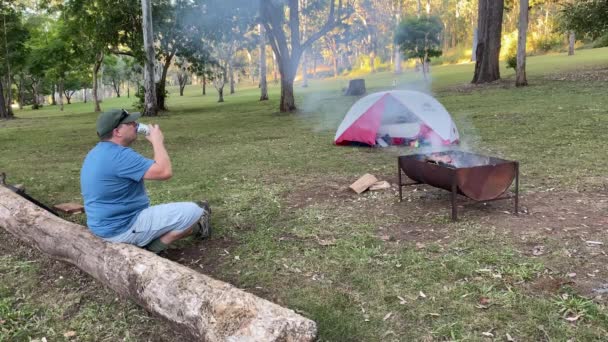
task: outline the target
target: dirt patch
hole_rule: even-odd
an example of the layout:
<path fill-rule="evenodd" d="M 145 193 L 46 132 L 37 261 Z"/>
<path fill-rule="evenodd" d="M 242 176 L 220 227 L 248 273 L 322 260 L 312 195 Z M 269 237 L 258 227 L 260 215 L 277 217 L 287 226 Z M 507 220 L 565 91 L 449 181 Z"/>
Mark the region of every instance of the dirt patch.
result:
<path fill-rule="evenodd" d="M 495 89 L 509 89 L 515 87 L 514 80 L 512 79 L 499 79 L 499 80 L 492 82 L 480 84 L 466 83 L 453 86 L 445 87 L 438 92 L 442 93 L 451 93 L 468 94 L 478 90 Z"/>
<path fill-rule="evenodd" d="M 441 247 L 450 243 L 453 236 L 464 230 L 468 223 L 483 227 L 506 239 L 524 256 L 535 258 L 549 269 L 554 280 L 541 278 L 530 289 L 537 292 L 553 291 L 565 284 L 573 286 L 587 296 L 596 296 L 608 277 L 608 241 L 604 232 L 608 226 L 608 194 L 603 191 L 588 190 L 579 192 L 573 191 L 560 191 L 532 192 L 520 194 L 519 215 L 514 215 L 514 208 L 512 200 L 482 203 L 469 200 L 462 196 L 457 199 L 460 224 L 455 224 L 450 221 L 451 206 L 449 192 L 426 185 L 403 187 L 403 202 L 398 202 L 398 190 L 396 177 L 379 175 L 381 179 L 388 180 L 392 185 L 391 189 L 377 192 L 368 192 L 358 195 L 346 188 L 349 182 L 334 180 L 335 185 L 308 184 L 290 191 L 285 198 L 288 208 L 303 208 L 307 206 L 321 206 L 339 212 L 354 212 L 372 222 L 378 222 L 377 235 L 380 240 L 402 246 L 414 248 L 424 248 L 430 244 Z"/>
<path fill-rule="evenodd" d="M 237 242 L 227 237 L 214 237 L 200 241 L 191 241 L 186 245 L 173 247 L 164 252 L 163 257 L 189 267 L 194 270 L 205 274 L 219 280 L 227 281 L 229 280 L 223 279 L 222 264 L 234 258 L 231 253 L 237 245 Z"/>

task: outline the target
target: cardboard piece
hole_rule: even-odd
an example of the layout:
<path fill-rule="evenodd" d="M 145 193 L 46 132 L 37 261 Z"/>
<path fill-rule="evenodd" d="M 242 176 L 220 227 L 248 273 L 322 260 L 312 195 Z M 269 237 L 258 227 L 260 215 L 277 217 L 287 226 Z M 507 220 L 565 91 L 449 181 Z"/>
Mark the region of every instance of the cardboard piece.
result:
<path fill-rule="evenodd" d="M 359 194 L 366 190 L 375 183 L 379 180 L 374 176 L 370 174 L 365 174 L 356 181 L 349 186 L 349 188 L 356 192 L 358 194 Z"/>
<path fill-rule="evenodd" d="M 71 203 L 64 203 L 55 205 L 53 208 L 64 213 L 70 213 L 68 214 L 78 213 L 82 213 L 84 212 L 84 208 L 82 204 L 75 203 L 69 202 Z"/>

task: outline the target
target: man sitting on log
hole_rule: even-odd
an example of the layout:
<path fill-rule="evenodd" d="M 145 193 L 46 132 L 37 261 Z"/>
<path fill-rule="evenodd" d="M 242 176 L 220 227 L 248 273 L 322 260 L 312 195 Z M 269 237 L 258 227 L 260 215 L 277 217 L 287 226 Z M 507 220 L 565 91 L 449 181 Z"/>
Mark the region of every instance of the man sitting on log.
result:
<path fill-rule="evenodd" d="M 166 180 L 172 177 L 172 168 L 169 156 L 164 145 L 164 137 L 158 125 L 150 125 L 149 134 L 144 137 L 151 143 L 154 153 L 154 159 L 147 159 L 129 147 L 137 138 L 137 121 L 141 113 L 129 113 L 124 110 L 115 109 L 102 113 L 97 120 L 97 133 L 101 141 L 86 155 L 81 171 L 81 188 L 89 229 L 96 235 L 107 241 L 133 244 L 157 253 L 166 249 L 172 242 L 193 234 L 204 239 L 211 234 L 210 216 L 211 212 L 207 202 L 179 202 L 151 206 L 144 184 L 144 180 Z"/>

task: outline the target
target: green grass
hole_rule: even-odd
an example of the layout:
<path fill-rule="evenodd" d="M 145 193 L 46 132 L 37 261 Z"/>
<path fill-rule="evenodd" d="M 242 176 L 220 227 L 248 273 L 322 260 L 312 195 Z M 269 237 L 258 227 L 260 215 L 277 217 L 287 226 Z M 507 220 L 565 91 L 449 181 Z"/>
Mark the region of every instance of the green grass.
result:
<path fill-rule="evenodd" d="M 336 204 L 330 201 L 306 201 L 329 181 L 347 185 L 366 171 L 386 178 L 394 174 L 394 156 L 404 151 L 333 147 L 334 130 L 355 98 L 339 96 L 347 80 L 314 80 L 306 90 L 295 85 L 300 113 L 291 115 L 277 113 L 279 88 L 271 85 L 269 102 L 258 102 L 258 89 L 245 85 L 219 105 L 213 89 L 203 98 L 199 87 L 189 86 L 183 98 L 172 92 L 169 101 L 170 113 L 147 121 L 160 123 L 173 164 L 174 178 L 166 182 L 149 182 L 147 186 L 153 203 L 208 198 L 213 205 L 217 240 L 222 237 L 238 243 L 231 253 L 240 257 L 222 261 L 217 275 L 247 289 L 263 288 L 274 300 L 317 321 L 321 341 L 487 340 L 483 332 L 505 341 L 507 333 L 518 340 L 605 340 L 608 323 L 605 307 L 575 293 L 559 296 L 530 292 L 526 287 L 547 271 L 543 264 L 518 252 L 511 238 L 497 235 L 491 228 L 474 221 L 449 222 L 442 211 L 404 223 L 447 226 L 453 233 L 448 243 L 429 243 L 421 250 L 406 242 L 390 244 L 378 238 L 378 228 L 400 223 L 400 218 L 370 213 L 373 203 L 387 209 L 396 203 L 393 197 L 354 196 Z M 531 85 L 526 88 L 491 86 L 460 91 L 454 87 L 470 82 L 473 64 L 434 67 L 431 86 L 407 72 L 397 78 L 401 87 L 424 89 L 430 86 L 454 117 L 466 146 L 473 150 L 521 161 L 524 191 L 577 190 L 602 185 L 608 153 L 603 147 L 608 126 L 606 80 L 553 81 L 546 76 L 608 66 L 608 48 L 577 51 L 577 56 L 553 55 L 528 58 L 528 75 Z M 5 249 L 0 260 L 0 342 L 45 337 L 50 340 L 62 340 L 66 331 L 75 331 L 82 340 L 142 340 L 159 338 L 156 322 L 128 301 L 115 299 L 109 289 L 87 294 L 79 276 L 66 274 L 61 280 L 36 285 L 49 274 L 28 257 Z M 24 183 L 29 193 L 49 204 L 80 200 L 79 171 L 84 156 L 96 142 L 92 104 L 74 103 L 61 112 L 55 107 L 18 111 L 16 120 L 0 122 L 0 170 L 8 173 L 10 183 Z M 395 76 L 388 73 L 365 76 L 369 92 L 389 88 Z M 134 98 L 106 99 L 101 107 L 131 107 Z M 152 152 L 146 141 L 136 141 L 134 148 L 149 156 Z M 566 321 L 563 315 L 582 314 L 576 325 Z M 504 78 L 513 80 L 512 71 L 503 71 Z M 319 239 L 333 241 L 323 246 Z M 72 219 L 84 223 L 82 215 Z M 59 302 L 52 297 L 66 298 Z"/>

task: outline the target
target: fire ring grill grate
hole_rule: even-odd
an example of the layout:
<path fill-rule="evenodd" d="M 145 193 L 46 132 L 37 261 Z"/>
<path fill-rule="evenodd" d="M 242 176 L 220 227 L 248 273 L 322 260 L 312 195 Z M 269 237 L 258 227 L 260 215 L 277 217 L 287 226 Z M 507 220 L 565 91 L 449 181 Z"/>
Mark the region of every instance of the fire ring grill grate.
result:
<path fill-rule="evenodd" d="M 402 201 L 402 187 L 419 184 L 427 184 L 437 188 L 444 189 L 451 192 L 452 220 L 457 221 L 456 195 L 459 194 L 479 202 L 513 199 L 514 205 L 514 213 L 518 215 L 519 171 L 519 162 L 513 161 L 461 151 L 445 151 L 435 153 L 398 156 L 398 171 L 399 197 Z M 414 182 L 403 183 L 401 171 Z M 514 193 L 506 193 L 514 181 Z"/>

